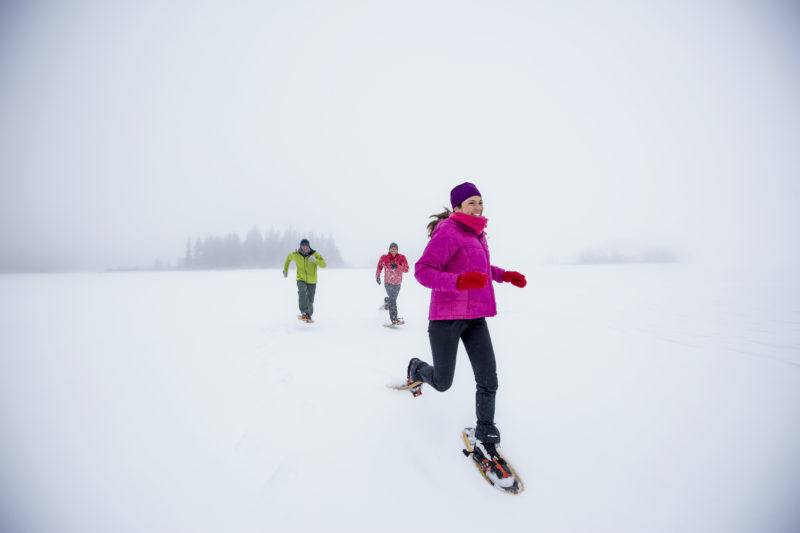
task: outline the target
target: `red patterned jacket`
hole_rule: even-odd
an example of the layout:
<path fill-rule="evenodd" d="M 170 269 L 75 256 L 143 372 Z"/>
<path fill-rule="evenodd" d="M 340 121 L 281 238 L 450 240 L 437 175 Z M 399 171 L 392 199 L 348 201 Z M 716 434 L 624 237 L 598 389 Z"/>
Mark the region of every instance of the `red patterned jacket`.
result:
<path fill-rule="evenodd" d="M 384 279 L 384 283 L 395 284 L 401 284 L 402 280 L 402 274 L 409 271 L 409 266 L 405 256 L 399 253 L 393 257 L 390 253 L 381 256 L 377 266 L 376 278 L 380 278 L 381 270 L 385 270 Z M 396 268 L 392 270 L 391 264 L 397 264 Z"/>

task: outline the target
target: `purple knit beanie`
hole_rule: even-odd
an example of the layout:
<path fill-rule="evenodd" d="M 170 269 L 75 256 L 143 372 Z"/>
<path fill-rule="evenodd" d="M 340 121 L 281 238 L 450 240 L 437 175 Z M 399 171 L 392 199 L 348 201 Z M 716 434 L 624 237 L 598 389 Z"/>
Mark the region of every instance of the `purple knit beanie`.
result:
<path fill-rule="evenodd" d="M 454 208 L 459 205 L 465 200 L 473 196 L 481 196 L 480 192 L 475 185 L 469 182 L 465 182 L 453 188 L 450 193 L 451 205 Z"/>

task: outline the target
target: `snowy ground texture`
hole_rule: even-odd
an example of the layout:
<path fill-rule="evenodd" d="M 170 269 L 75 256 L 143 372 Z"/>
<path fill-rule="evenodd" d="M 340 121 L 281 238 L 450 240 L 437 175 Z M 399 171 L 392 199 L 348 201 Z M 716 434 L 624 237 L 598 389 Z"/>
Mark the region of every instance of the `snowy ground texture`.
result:
<path fill-rule="evenodd" d="M 503 450 L 527 484 L 524 494 L 509 497 L 491 488 L 461 453 L 460 428 L 474 423 L 474 382 L 462 347 L 454 387 L 444 394 L 426 387 L 420 399 L 384 387 L 402 378 L 411 355 L 430 359 L 426 328 L 428 292 L 408 276 L 398 299 L 405 327 L 386 329 L 387 313 L 376 310 L 386 293 L 374 283 L 374 270 L 321 270 L 314 325 L 296 320 L 296 284 L 277 270 L 0 276 L 0 529 L 5 533 L 375 531 L 456 531 L 784 533 L 800 531 L 800 284 L 796 276 L 673 265 L 531 267 L 528 287 L 497 286 L 499 315 L 489 321 L 500 370 L 496 420 L 503 434 Z"/>

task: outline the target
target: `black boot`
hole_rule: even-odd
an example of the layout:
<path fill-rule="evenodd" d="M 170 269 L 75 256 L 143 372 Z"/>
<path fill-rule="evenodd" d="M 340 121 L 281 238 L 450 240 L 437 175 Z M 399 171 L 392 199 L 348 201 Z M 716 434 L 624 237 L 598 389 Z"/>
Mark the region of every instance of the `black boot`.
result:
<path fill-rule="evenodd" d="M 409 380 L 409 383 L 416 381 L 422 381 L 416 376 L 416 372 L 422 361 L 417 358 L 412 358 L 409 362 L 407 370 L 407 376 Z"/>
<path fill-rule="evenodd" d="M 498 444 L 476 440 L 473 452 L 478 460 L 483 470 L 492 477 L 494 482 L 502 487 L 512 486 L 515 481 L 510 469 L 506 462 L 498 453 L 496 448 Z"/>
<path fill-rule="evenodd" d="M 421 359 L 416 358 L 412 358 L 409 362 L 407 370 L 407 384 L 411 385 L 414 383 L 418 383 L 420 384 L 409 389 L 414 397 L 421 395 L 421 391 L 422 381 L 417 375 L 417 369 L 422 363 Z"/>

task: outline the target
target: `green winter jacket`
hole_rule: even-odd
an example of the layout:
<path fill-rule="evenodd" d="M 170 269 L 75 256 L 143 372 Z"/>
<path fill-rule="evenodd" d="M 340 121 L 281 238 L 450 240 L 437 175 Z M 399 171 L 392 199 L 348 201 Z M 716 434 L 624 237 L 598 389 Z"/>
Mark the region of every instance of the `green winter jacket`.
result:
<path fill-rule="evenodd" d="M 288 268 L 291 261 L 295 261 L 297 268 L 297 280 L 302 281 L 308 284 L 317 284 L 317 267 L 326 268 L 326 263 L 322 256 L 317 252 L 311 249 L 308 256 L 304 256 L 299 250 L 295 250 L 287 256 L 283 269 L 284 272 L 288 272 Z M 310 261 L 309 258 L 313 256 L 316 261 Z"/>

